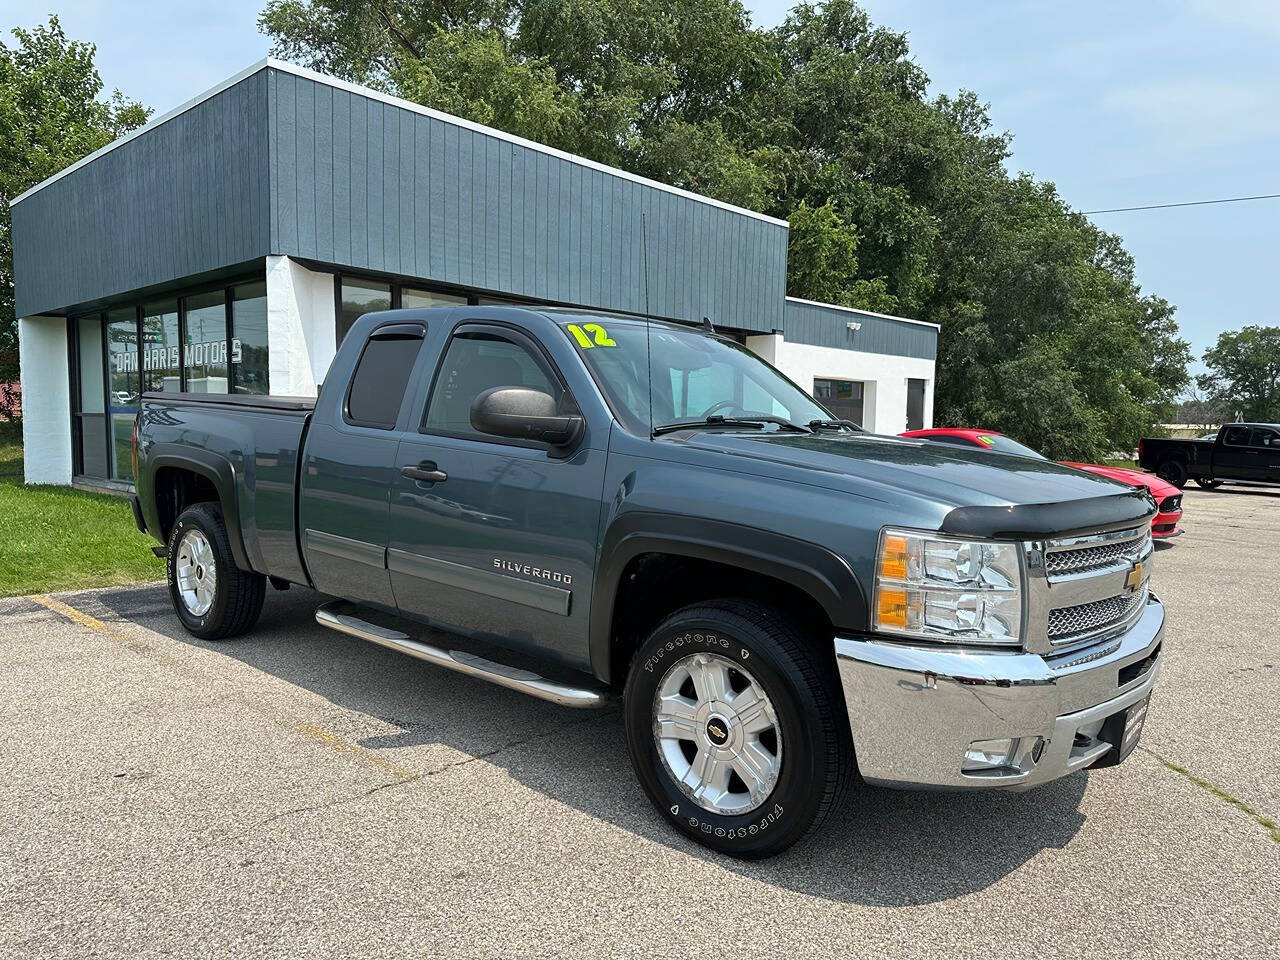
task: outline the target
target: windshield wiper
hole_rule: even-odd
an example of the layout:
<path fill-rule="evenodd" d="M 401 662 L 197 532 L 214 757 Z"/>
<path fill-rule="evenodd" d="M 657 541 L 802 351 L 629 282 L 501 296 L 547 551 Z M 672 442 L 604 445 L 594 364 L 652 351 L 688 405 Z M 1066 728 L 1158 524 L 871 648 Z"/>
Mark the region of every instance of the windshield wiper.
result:
<path fill-rule="evenodd" d="M 813 432 L 822 429 L 837 429 L 846 428 L 856 432 L 865 432 L 859 424 L 847 419 L 815 419 L 808 422 L 808 426 Z"/>
<path fill-rule="evenodd" d="M 756 416 L 728 417 L 713 415 L 701 420 L 671 422 L 655 427 L 652 432 L 654 437 L 664 434 L 686 429 L 703 429 L 709 427 L 744 427 L 761 429 L 768 424 L 776 424 L 779 428 L 805 433 L 812 432 L 810 428 L 779 417 L 764 415 Z"/>

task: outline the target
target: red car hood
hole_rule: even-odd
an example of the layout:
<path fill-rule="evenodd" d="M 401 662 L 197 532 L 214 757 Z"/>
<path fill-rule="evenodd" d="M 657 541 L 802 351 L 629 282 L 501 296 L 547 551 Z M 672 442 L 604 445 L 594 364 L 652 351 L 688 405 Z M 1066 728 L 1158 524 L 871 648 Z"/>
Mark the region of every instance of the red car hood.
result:
<path fill-rule="evenodd" d="M 1175 486 L 1152 474 L 1130 469 L 1072 462 L 1063 462 L 1063 465 L 1079 469 L 1136 487 L 1148 487 L 1158 503 L 1167 497 L 1175 495 L 1180 492 Z"/>

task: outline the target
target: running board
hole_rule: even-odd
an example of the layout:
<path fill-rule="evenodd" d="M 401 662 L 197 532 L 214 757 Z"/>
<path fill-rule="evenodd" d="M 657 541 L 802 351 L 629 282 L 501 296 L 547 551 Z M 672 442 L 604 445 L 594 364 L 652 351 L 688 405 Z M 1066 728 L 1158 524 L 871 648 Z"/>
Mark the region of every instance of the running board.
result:
<path fill-rule="evenodd" d="M 443 649 L 417 640 L 402 632 L 370 623 L 354 615 L 351 605 L 343 600 L 321 605 L 316 612 L 316 621 L 322 626 L 408 654 L 419 659 L 563 706 L 575 708 L 600 708 L 609 702 L 608 692 L 602 688 L 575 687 L 549 680 L 533 672 L 492 661 L 464 651 Z"/>

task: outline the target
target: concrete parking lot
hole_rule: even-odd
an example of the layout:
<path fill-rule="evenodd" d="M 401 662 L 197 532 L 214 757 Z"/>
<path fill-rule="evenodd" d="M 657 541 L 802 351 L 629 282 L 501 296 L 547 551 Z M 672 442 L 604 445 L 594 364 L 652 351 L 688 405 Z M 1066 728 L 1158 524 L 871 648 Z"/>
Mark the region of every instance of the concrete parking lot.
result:
<path fill-rule="evenodd" d="M 1154 583 L 1170 609 L 1164 672 L 1139 751 L 1122 767 L 1081 775 L 1020 795 L 907 794 L 861 788 L 833 828 L 776 860 L 752 864 L 726 860 L 681 840 L 657 818 L 634 781 L 617 712 L 586 715 L 553 707 L 316 627 L 316 594 L 271 593 L 259 629 L 241 641 L 197 643 L 181 631 L 160 585 L 0 601 L 0 956 L 602 956 L 1203 957 L 1280 956 L 1280 709 L 1280 637 L 1275 614 L 1280 584 L 1280 492 L 1231 488 L 1185 493 L 1187 536 L 1158 552 Z"/>

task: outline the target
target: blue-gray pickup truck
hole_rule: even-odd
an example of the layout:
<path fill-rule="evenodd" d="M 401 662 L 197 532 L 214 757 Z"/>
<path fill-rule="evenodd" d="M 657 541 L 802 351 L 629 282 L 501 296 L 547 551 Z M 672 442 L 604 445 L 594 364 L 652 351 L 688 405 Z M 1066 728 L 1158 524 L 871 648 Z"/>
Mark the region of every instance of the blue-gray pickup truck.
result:
<path fill-rule="evenodd" d="M 208 641 L 250 630 L 271 586 L 306 585 L 328 596 L 315 615 L 321 625 L 568 707 L 595 707 L 620 699 L 631 759 L 646 794 L 677 831 L 740 858 L 773 855 L 819 827 L 856 778 L 888 787 L 1019 789 L 1123 760 L 1136 744 L 1159 669 L 1165 611 L 1149 588 L 1153 504 L 1142 491 L 1044 461 L 869 434 L 832 414 L 745 347 L 711 329 L 580 311 L 473 306 L 370 313 L 345 336 L 317 399 L 147 393 L 136 426 L 136 522 L 162 544 L 174 610 L 187 631 Z"/>

